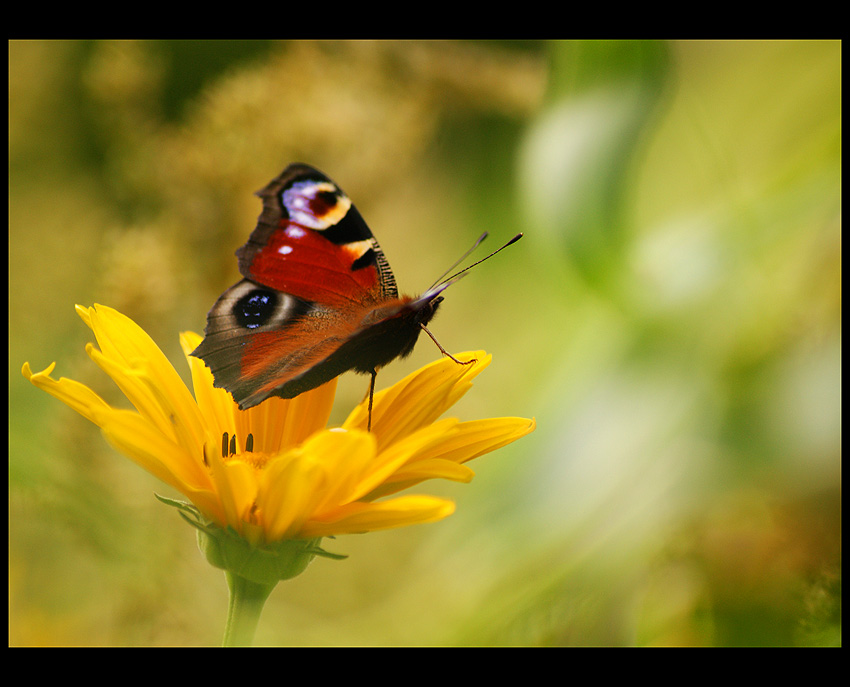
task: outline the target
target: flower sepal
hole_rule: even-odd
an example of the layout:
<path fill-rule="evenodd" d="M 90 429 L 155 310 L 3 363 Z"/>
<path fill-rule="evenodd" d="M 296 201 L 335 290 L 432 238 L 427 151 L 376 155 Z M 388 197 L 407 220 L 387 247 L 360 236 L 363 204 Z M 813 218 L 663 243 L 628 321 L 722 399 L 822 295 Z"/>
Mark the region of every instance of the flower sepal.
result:
<path fill-rule="evenodd" d="M 255 545 L 239 535 L 230 527 L 224 528 L 206 520 L 193 504 L 155 494 L 160 501 L 179 510 L 181 517 L 196 528 L 199 548 L 211 565 L 257 584 L 274 586 L 279 581 L 293 578 L 302 573 L 316 556 L 331 558 L 337 560 L 345 559 L 347 556 L 332 553 L 320 548 L 321 537 L 306 539 L 291 539 L 261 546 Z"/>

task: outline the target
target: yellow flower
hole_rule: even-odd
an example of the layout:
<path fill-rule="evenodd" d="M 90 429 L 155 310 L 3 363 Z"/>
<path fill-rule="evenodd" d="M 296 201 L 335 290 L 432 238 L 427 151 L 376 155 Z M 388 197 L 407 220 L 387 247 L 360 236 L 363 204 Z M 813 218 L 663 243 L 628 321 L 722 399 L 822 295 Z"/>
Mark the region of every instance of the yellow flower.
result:
<path fill-rule="evenodd" d="M 87 344 L 88 355 L 114 380 L 136 410 L 113 408 L 84 384 L 65 378 L 51 378 L 55 363 L 35 374 L 25 362 L 23 376 L 98 425 L 113 446 L 191 500 L 204 523 L 232 532 L 254 547 L 273 546 L 288 539 L 308 540 L 338 534 L 371 531 L 439 520 L 454 512 L 453 502 L 430 495 L 390 495 L 434 477 L 467 482 L 475 474 L 464 463 L 533 431 L 535 422 L 525 418 L 496 418 L 467 422 L 438 418 L 470 388 L 472 379 L 488 366 L 492 357 L 481 351 L 457 356 L 475 362 L 461 366 L 445 357 L 421 369 L 391 387 L 375 394 L 371 432 L 366 432 L 366 403 L 359 404 L 340 428 L 326 428 L 337 380 L 289 400 L 273 398 L 254 408 L 241 412 L 227 392 L 213 387 L 213 377 L 202 361 L 189 355 L 201 340 L 196 333 L 181 334 L 181 344 L 191 369 L 194 398 L 164 354 L 137 324 L 113 309 L 98 305 L 76 310 L 94 333 L 100 348 Z"/>

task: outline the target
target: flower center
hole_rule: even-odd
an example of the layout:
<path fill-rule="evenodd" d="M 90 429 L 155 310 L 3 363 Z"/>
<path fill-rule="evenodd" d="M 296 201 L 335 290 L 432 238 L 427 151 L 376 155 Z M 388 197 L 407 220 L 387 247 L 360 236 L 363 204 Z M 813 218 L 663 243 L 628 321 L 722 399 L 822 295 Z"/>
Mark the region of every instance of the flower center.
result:
<path fill-rule="evenodd" d="M 226 458 L 237 453 L 238 449 L 237 444 L 237 438 L 235 434 L 231 437 L 229 437 L 228 433 L 224 432 L 222 436 L 222 458 Z M 247 452 L 252 452 L 254 440 L 252 433 L 249 433 L 246 440 L 244 450 Z"/>
<path fill-rule="evenodd" d="M 253 434 L 249 433 L 245 442 L 244 450 L 240 451 L 236 435 L 230 436 L 225 432 L 222 436 L 222 457 L 225 461 L 236 460 L 248 464 L 257 469 L 264 468 L 270 456 L 267 454 L 253 451 Z"/>

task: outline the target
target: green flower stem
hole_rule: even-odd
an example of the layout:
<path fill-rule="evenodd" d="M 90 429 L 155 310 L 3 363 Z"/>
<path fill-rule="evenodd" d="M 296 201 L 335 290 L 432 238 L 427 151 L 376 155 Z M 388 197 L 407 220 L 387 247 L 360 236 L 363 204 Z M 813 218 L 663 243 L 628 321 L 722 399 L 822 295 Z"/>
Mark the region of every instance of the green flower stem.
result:
<path fill-rule="evenodd" d="M 277 584 L 262 584 L 251 581 L 229 571 L 224 571 L 230 592 L 229 607 L 223 643 L 224 647 L 251 646 L 264 605 L 271 592 Z"/>

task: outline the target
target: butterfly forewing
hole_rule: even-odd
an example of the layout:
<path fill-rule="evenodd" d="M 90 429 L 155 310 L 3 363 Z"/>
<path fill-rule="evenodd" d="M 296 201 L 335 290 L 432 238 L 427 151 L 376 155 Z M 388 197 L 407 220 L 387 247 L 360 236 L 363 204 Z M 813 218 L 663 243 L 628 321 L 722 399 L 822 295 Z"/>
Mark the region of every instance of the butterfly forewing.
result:
<path fill-rule="evenodd" d="M 263 199 L 263 212 L 248 242 L 237 252 L 240 270 L 245 277 L 270 287 L 310 301 L 329 304 L 346 302 L 365 303 L 398 297 L 395 281 L 380 246 L 360 214 L 342 190 L 321 173 L 305 165 L 292 165 L 257 194 Z"/>

